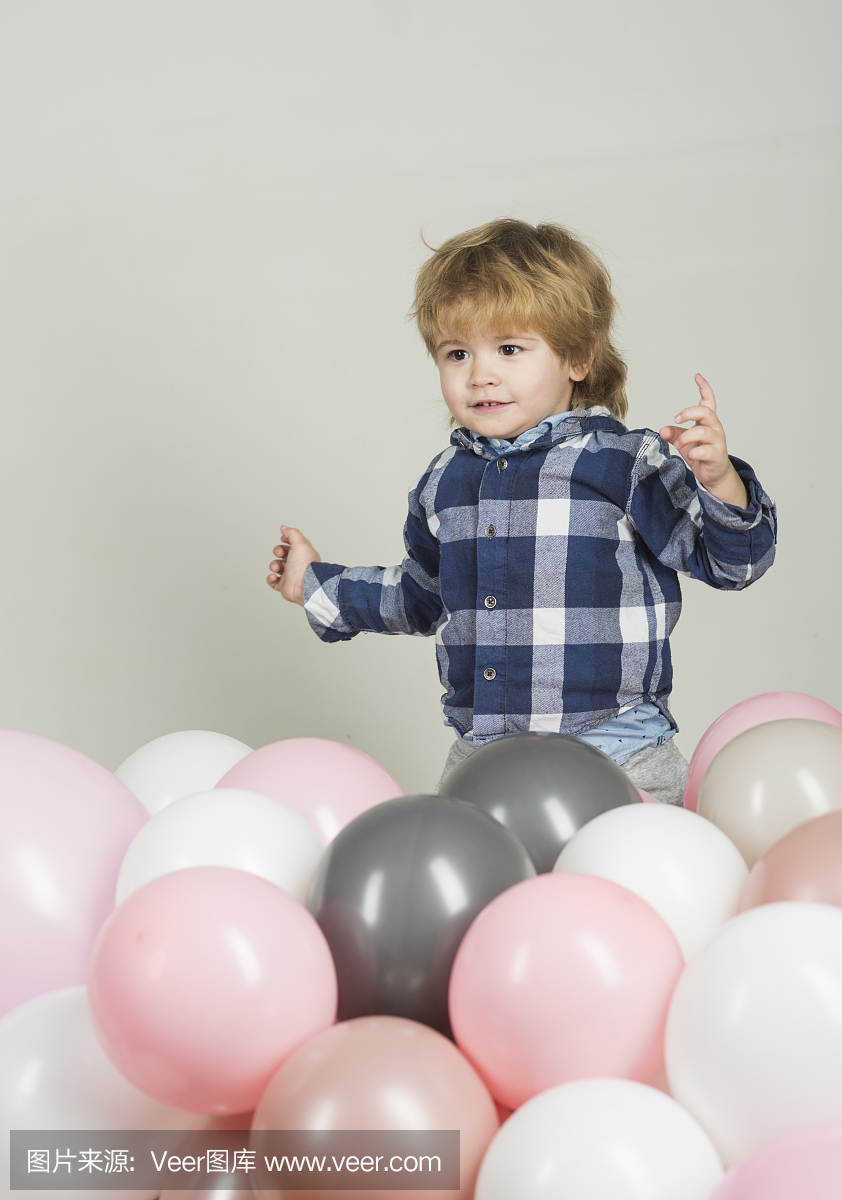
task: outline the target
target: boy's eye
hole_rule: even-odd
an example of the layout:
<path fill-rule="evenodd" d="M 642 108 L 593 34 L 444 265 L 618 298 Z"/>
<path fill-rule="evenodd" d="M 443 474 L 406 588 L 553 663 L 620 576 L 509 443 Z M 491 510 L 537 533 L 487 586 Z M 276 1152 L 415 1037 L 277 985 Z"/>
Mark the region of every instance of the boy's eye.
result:
<path fill-rule="evenodd" d="M 447 357 L 451 358 L 455 355 L 467 355 L 466 351 L 462 349 L 455 349 L 450 351 Z M 464 360 L 460 358 L 456 358 L 455 361 L 460 362 Z"/>
<path fill-rule="evenodd" d="M 507 344 L 500 347 L 501 353 L 508 357 L 512 357 L 514 354 L 507 354 L 506 351 L 513 351 L 515 355 L 520 351 L 520 347 L 511 344 Z"/>

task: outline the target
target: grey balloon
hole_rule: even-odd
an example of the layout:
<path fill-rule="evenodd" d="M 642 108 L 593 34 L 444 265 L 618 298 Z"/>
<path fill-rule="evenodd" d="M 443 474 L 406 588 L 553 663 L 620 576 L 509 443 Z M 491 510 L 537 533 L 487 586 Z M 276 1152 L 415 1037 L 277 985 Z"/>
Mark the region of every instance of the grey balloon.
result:
<path fill-rule="evenodd" d="M 555 733 L 528 732 L 508 735 L 485 744 L 460 763 L 446 778 L 441 791 L 449 797 L 469 802 L 483 809 L 516 835 L 529 853 L 538 874 L 551 871 L 561 850 L 581 827 L 599 814 L 625 804 L 640 802 L 639 793 L 621 768 L 603 752 L 575 738 Z"/>
<path fill-rule="evenodd" d="M 333 955 L 338 975 L 338 1020 L 381 1014 L 401 1016 L 427 1024 L 449 1036 L 448 985 L 453 960 L 463 936 L 482 908 L 507 888 L 536 874 L 529 857 L 517 838 L 487 814 L 472 805 L 432 795 L 414 795 L 380 803 L 350 822 L 327 847 L 315 869 L 307 904 L 323 930 Z"/>

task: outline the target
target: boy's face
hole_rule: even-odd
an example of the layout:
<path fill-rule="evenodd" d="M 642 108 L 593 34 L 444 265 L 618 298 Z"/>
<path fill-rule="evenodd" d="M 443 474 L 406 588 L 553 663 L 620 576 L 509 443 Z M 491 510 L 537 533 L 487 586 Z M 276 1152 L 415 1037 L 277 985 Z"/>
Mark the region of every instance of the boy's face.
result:
<path fill-rule="evenodd" d="M 444 401 L 459 425 L 488 437 L 512 440 L 553 414 L 570 411 L 574 381 L 584 379 L 587 372 L 560 360 L 544 339 L 536 333 L 474 334 L 467 340 L 460 340 L 446 330 L 437 344 L 436 354 Z"/>

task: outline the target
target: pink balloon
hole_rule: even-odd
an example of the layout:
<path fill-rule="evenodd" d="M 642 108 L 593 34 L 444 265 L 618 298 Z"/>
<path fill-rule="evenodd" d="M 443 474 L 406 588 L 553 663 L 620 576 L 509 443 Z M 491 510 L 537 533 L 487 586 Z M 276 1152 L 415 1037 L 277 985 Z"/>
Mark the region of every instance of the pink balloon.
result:
<path fill-rule="evenodd" d="M 842 1194 L 842 1122 L 831 1122 L 796 1128 L 766 1142 L 729 1170 L 724 1180 L 710 1196 L 709 1200 L 838 1200 Z"/>
<path fill-rule="evenodd" d="M 212 1113 L 240 1113 L 254 1108 L 270 1077 L 289 1054 L 336 1019 L 337 976 L 328 945 L 314 918 L 282 889 L 250 873 L 223 867 L 194 867 L 151 880 L 127 898 L 105 923 L 94 949 L 89 984 L 90 1005 L 96 1031 L 108 1055 L 125 1077 L 148 1095 L 189 1111 Z"/>
<path fill-rule="evenodd" d="M 260 1200 L 372 1200 L 471 1200 L 479 1164 L 499 1125 L 494 1104 L 479 1076 L 447 1037 L 426 1026 L 408 1019 L 383 1015 L 363 1017 L 341 1022 L 303 1046 L 283 1064 L 266 1089 L 256 1110 L 252 1128 L 256 1131 L 276 1129 L 321 1130 L 460 1130 L 460 1190 L 379 1190 L 261 1191 Z"/>
<path fill-rule="evenodd" d="M 773 902 L 794 900 L 831 904 L 842 908 L 842 811 L 835 810 L 802 822 L 776 841 L 753 866 L 743 889 L 740 906 L 741 911 Z"/>
<path fill-rule="evenodd" d="M 0 733 L 0 963 L 0 1016 L 27 1000 L 47 992 L 84 983 L 92 947 L 100 927 L 113 908 L 117 874 L 128 846 L 149 815 L 129 789 L 104 767 L 70 747 L 30 733 L 2 729 Z"/>
<path fill-rule="evenodd" d="M 685 784 L 684 807 L 691 811 L 697 811 L 698 793 L 705 773 L 713 760 L 722 748 L 740 734 L 751 728 L 771 721 L 794 718 L 810 719 L 842 727 L 842 713 L 823 701 L 802 693 L 782 691 L 757 695 L 734 705 L 717 718 L 701 738 L 691 758 Z"/>
<path fill-rule="evenodd" d="M 449 997 L 451 1022 L 457 1044 L 479 1071 L 497 1101 L 512 1110 L 548 1087 L 581 1078 L 609 1076 L 648 1082 L 663 1064 L 664 1030 L 669 1003 L 684 962 L 678 943 L 662 918 L 642 899 L 613 882 L 580 873 L 544 874 L 510 887 L 485 907 L 468 930 L 458 950 L 451 975 Z"/>
<path fill-rule="evenodd" d="M 314 828 L 325 846 L 350 821 L 377 804 L 404 795 L 399 785 L 383 767 L 367 754 L 338 742 L 319 738 L 292 738 L 269 744 L 245 757 L 225 774 L 216 786 L 220 788 L 238 788 L 260 793 L 281 801 L 301 814 Z"/>

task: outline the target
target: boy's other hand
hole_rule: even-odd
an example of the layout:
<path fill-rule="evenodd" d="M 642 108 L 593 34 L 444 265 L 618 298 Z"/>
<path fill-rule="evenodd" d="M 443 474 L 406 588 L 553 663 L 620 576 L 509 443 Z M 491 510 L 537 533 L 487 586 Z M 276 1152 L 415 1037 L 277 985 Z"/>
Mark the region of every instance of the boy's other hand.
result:
<path fill-rule="evenodd" d="M 285 599 L 303 606 L 304 602 L 303 589 L 303 579 L 309 563 L 321 561 L 320 555 L 309 540 L 296 528 L 281 526 L 282 542 L 274 547 L 275 558 L 270 564 L 270 573 L 267 577 L 267 583 L 281 594 Z"/>
<path fill-rule="evenodd" d="M 742 508 L 748 508 L 749 499 L 744 485 L 728 456 L 724 429 L 716 413 L 715 396 L 709 384 L 699 372 L 694 377 L 700 393 L 699 405 L 686 408 L 675 416 L 676 426 L 664 426 L 658 433 L 677 450 L 704 488 L 723 502 Z M 688 429 L 679 428 L 681 422 L 693 421 L 694 425 Z"/>

